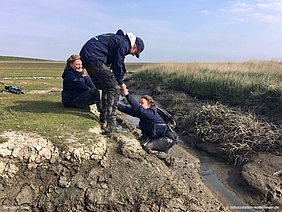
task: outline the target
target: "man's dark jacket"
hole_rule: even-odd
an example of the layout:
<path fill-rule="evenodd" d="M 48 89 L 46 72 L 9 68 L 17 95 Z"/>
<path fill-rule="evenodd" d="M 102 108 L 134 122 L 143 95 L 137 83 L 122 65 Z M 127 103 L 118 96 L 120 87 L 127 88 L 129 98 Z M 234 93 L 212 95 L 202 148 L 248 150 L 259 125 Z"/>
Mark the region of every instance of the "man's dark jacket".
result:
<path fill-rule="evenodd" d="M 116 79 L 119 85 L 123 84 L 123 77 L 126 71 L 125 64 L 124 65 L 125 56 L 130 53 L 131 45 L 128 36 L 124 34 L 122 30 L 118 30 L 116 34 L 110 33 L 99 35 L 92 38 L 86 42 L 79 53 L 81 57 L 82 61 L 89 61 L 87 62 L 96 61 L 101 61 L 112 69 L 114 73 Z"/>

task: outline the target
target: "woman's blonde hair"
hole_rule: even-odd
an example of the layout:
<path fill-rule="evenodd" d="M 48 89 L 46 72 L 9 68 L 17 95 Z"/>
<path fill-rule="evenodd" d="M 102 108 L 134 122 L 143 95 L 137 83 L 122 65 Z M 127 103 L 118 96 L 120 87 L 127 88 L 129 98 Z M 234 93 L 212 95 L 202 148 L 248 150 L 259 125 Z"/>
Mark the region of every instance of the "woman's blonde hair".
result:
<path fill-rule="evenodd" d="M 143 95 L 145 96 L 140 97 L 146 99 L 147 100 L 150 105 L 151 103 L 151 106 L 155 106 L 155 103 L 152 97 L 148 95 Z"/>
<path fill-rule="evenodd" d="M 76 54 L 72 55 L 67 59 L 65 69 L 66 70 L 72 69 L 71 68 L 70 63 L 71 65 L 74 61 L 79 60 L 81 60 L 81 57 L 78 55 L 74 55 Z M 84 77 L 88 75 L 87 71 L 84 67 L 82 70 L 82 76 Z"/>

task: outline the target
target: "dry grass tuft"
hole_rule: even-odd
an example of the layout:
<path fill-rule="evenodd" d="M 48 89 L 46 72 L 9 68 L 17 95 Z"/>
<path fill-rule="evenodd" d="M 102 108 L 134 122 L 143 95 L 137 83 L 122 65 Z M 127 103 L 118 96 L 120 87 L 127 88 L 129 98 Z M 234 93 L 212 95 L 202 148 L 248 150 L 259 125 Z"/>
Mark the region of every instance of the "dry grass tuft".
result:
<path fill-rule="evenodd" d="M 190 118 L 189 124 L 191 122 L 190 133 L 195 133 L 201 142 L 208 142 L 218 146 L 220 152 L 226 156 L 230 162 L 232 162 L 236 165 L 242 165 L 248 162 L 250 158 L 250 156 L 258 152 L 269 152 L 280 155 L 282 154 L 282 139 L 281 137 L 282 133 L 281 129 L 277 129 L 275 126 L 268 123 L 259 121 L 251 114 L 245 115 L 240 112 L 236 112 L 232 111 L 223 105 L 218 103 L 211 105 L 204 105 L 197 107 L 194 114 Z"/>

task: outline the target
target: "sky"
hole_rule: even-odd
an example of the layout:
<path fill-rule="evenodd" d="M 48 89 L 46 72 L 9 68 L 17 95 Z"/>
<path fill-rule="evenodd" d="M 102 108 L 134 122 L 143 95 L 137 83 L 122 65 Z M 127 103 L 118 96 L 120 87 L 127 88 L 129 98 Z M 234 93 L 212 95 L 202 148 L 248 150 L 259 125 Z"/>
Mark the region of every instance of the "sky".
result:
<path fill-rule="evenodd" d="M 14 56 L 65 61 L 72 54 L 78 54 L 81 48 L 90 38 L 103 33 L 114 33 L 120 28 L 126 33 L 131 32 L 142 39 L 146 46 L 139 59 L 130 55 L 126 56 L 125 62 L 239 62 L 253 60 L 282 60 L 282 0 L 245 0 L 239 1 L 217 0 L 145 0 L 139 1 L 119 0 L 1 0 L 0 5 L 0 56 Z"/>

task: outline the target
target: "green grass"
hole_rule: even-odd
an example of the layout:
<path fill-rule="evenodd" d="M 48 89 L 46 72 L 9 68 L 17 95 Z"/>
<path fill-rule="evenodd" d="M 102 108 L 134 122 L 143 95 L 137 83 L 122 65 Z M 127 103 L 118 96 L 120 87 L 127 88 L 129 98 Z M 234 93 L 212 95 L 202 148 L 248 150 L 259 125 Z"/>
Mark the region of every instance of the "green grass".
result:
<path fill-rule="evenodd" d="M 1 62 L 0 73 L 0 79 L 5 78 L 10 79 L 8 78 L 12 78 L 14 79 L 18 77 L 31 77 L 29 78 L 36 77 L 61 77 L 62 71 L 65 67 L 65 63 L 63 62 L 29 62 L 25 61 L 9 62 L 2 62 L 0 61 Z"/>
<path fill-rule="evenodd" d="M 30 132 L 36 132 L 51 140 L 54 143 L 59 146 L 63 146 L 63 143 L 74 133 L 79 137 L 87 132 L 89 128 L 98 125 L 98 118 L 93 114 L 91 114 L 87 108 L 84 109 L 64 108 L 60 101 L 60 92 L 58 91 L 42 94 L 26 94 L 20 95 L 8 93 L 2 93 L 0 100 L 1 109 L 0 110 L 0 115 L 1 131 L 8 130 L 18 130 Z"/>
<path fill-rule="evenodd" d="M 176 64 L 160 64 L 144 66 L 142 70 L 134 74 L 132 77 L 141 80 L 145 80 L 157 85 L 168 86 L 174 89 L 179 89 L 184 91 L 192 96 L 200 99 L 215 100 L 231 105 L 252 107 L 266 114 L 274 114 L 280 112 L 282 108 L 282 63 L 274 61 L 249 61 L 251 62 L 239 63 L 216 63 L 212 64 L 198 63 Z"/>
<path fill-rule="evenodd" d="M 91 142 L 95 142 L 98 138 L 92 133 L 87 132 L 92 127 L 98 126 L 99 122 L 98 117 L 89 112 L 88 108 L 83 109 L 73 108 L 64 108 L 61 102 L 62 79 L 61 76 L 65 66 L 65 62 L 60 62 L 33 60 L 26 58 L 8 57 L 0 56 L 0 81 L 6 85 L 10 85 L 17 86 L 23 89 L 24 93 L 20 95 L 4 92 L 0 92 L 0 133 L 6 130 L 12 130 L 28 132 L 35 132 L 45 137 L 59 147 L 64 147 L 67 142 L 76 142 L 84 144 Z M 129 71 L 136 71 L 145 64 L 129 63 L 127 69 Z M 4 85 L 0 84 L 0 90 L 4 90 Z M 1 138 L 0 143 L 6 141 Z"/>
<path fill-rule="evenodd" d="M 99 124 L 96 116 L 90 113 L 88 108 L 83 109 L 71 108 L 64 108 L 61 102 L 62 79 L 61 75 L 65 65 L 64 63 L 24 61 L 18 61 L 16 62 L 2 62 L 0 68 L 0 82 L 22 88 L 25 93 L 20 95 L 4 92 L 0 93 L 0 131 L 11 130 L 19 130 L 29 132 L 35 132 L 50 140 L 58 146 L 63 147 L 65 142 L 71 139 L 74 133 L 78 139 L 77 142 L 84 143 L 90 136 L 88 132 L 89 128 Z M 3 90 L 5 85 L 0 84 Z"/>

